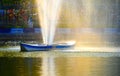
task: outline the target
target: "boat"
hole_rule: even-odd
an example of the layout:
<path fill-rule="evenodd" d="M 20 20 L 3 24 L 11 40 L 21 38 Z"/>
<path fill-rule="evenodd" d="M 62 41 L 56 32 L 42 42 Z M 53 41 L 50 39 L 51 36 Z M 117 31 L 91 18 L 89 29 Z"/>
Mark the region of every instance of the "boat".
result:
<path fill-rule="evenodd" d="M 55 43 L 51 45 L 39 44 L 32 44 L 22 43 L 20 44 L 21 52 L 27 52 L 40 51 L 49 51 L 55 49 L 53 50 L 57 50 L 68 49 L 74 47 L 75 43 L 76 42 L 67 42 L 63 43 Z"/>
<path fill-rule="evenodd" d="M 70 41 L 66 42 L 58 43 L 54 44 L 55 49 L 69 49 L 74 47 L 75 45 L 75 41 Z"/>
<path fill-rule="evenodd" d="M 53 46 L 51 45 L 38 44 L 33 44 L 21 43 L 20 46 L 21 52 L 26 52 L 39 51 L 50 51 L 48 50 L 52 49 Z"/>

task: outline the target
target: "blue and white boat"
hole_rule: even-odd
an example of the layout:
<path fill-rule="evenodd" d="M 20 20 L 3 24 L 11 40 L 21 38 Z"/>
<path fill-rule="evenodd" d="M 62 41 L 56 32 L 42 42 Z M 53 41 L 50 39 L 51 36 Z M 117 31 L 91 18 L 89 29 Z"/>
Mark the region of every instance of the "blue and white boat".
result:
<path fill-rule="evenodd" d="M 39 51 L 48 51 L 54 47 L 52 45 L 48 45 L 38 44 L 33 44 L 21 43 L 20 46 L 22 52 L 26 52 Z"/>
<path fill-rule="evenodd" d="M 76 42 L 67 42 L 65 43 L 56 43 L 52 45 L 36 44 L 31 44 L 21 43 L 20 46 L 22 52 L 27 52 L 40 51 L 49 51 L 55 49 L 67 49 L 73 47 L 74 47 L 75 43 Z"/>
<path fill-rule="evenodd" d="M 75 41 L 71 41 L 67 42 L 59 43 L 54 44 L 55 49 L 68 49 L 74 47 L 75 43 Z"/>

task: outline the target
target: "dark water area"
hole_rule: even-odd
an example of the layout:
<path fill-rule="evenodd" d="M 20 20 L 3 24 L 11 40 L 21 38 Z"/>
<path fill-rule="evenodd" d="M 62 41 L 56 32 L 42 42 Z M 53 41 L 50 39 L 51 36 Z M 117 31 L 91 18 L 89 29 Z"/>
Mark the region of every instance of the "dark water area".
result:
<path fill-rule="evenodd" d="M 0 76 L 120 76 L 120 71 L 119 73 L 120 67 L 120 58 L 118 57 L 38 57 L 34 58 L 26 57 L 1 57 L 0 60 Z"/>
<path fill-rule="evenodd" d="M 40 76 L 41 75 L 41 71 L 42 69 L 41 68 L 42 64 L 41 66 L 42 59 L 40 58 L 11 58 L 4 57 L 0 58 L 0 72 L 1 76 Z"/>

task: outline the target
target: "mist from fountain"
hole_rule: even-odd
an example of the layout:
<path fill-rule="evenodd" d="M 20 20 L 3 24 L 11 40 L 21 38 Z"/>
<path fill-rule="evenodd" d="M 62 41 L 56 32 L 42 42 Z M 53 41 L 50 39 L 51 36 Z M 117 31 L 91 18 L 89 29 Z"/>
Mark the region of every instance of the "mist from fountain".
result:
<path fill-rule="evenodd" d="M 55 32 L 57 24 L 59 17 L 61 5 L 61 1 L 63 0 L 36 0 L 37 7 L 39 19 L 40 21 L 40 23 L 42 30 L 43 43 L 49 45 L 53 44 Z"/>
<path fill-rule="evenodd" d="M 61 0 L 36 0 L 36 5 L 37 3 L 39 17 L 41 26 L 42 26 L 42 32 L 44 43 L 45 44 L 52 44 L 54 39 L 55 32 L 56 26 L 60 15 L 60 18 L 58 27 L 60 26 L 64 27 L 61 29 L 62 31 L 61 33 L 60 30 L 57 30 L 55 39 L 60 41 L 64 40 L 62 41 L 70 40 L 70 38 L 76 40 L 77 44 L 78 45 L 82 47 L 85 46 L 85 47 L 88 46 L 101 46 L 99 47 L 105 46 L 109 46 L 120 45 L 118 40 L 115 39 L 119 39 L 119 35 L 116 34 L 118 30 L 115 29 L 119 28 L 119 0 L 113 0 L 115 1 L 109 0 L 110 1 L 99 0 L 95 1 L 97 0 L 62 0 L 62 3 Z M 73 31 L 70 32 L 66 30 L 66 26 L 68 30 L 69 28 Z M 115 34 L 110 33 L 112 32 L 115 33 Z M 62 10 L 59 9 L 63 8 L 62 9 Z M 65 30 L 67 31 L 64 31 Z"/>

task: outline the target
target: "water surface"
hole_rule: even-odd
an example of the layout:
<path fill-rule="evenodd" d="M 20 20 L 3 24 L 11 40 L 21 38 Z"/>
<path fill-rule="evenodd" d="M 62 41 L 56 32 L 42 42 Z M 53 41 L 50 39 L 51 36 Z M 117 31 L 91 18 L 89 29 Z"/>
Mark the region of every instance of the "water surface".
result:
<path fill-rule="evenodd" d="M 120 76 L 119 69 L 120 71 L 120 58 L 118 57 L 106 57 L 88 56 L 66 56 L 63 55 L 59 56 L 50 56 L 32 57 L 0 57 L 0 75 L 3 76 Z"/>

